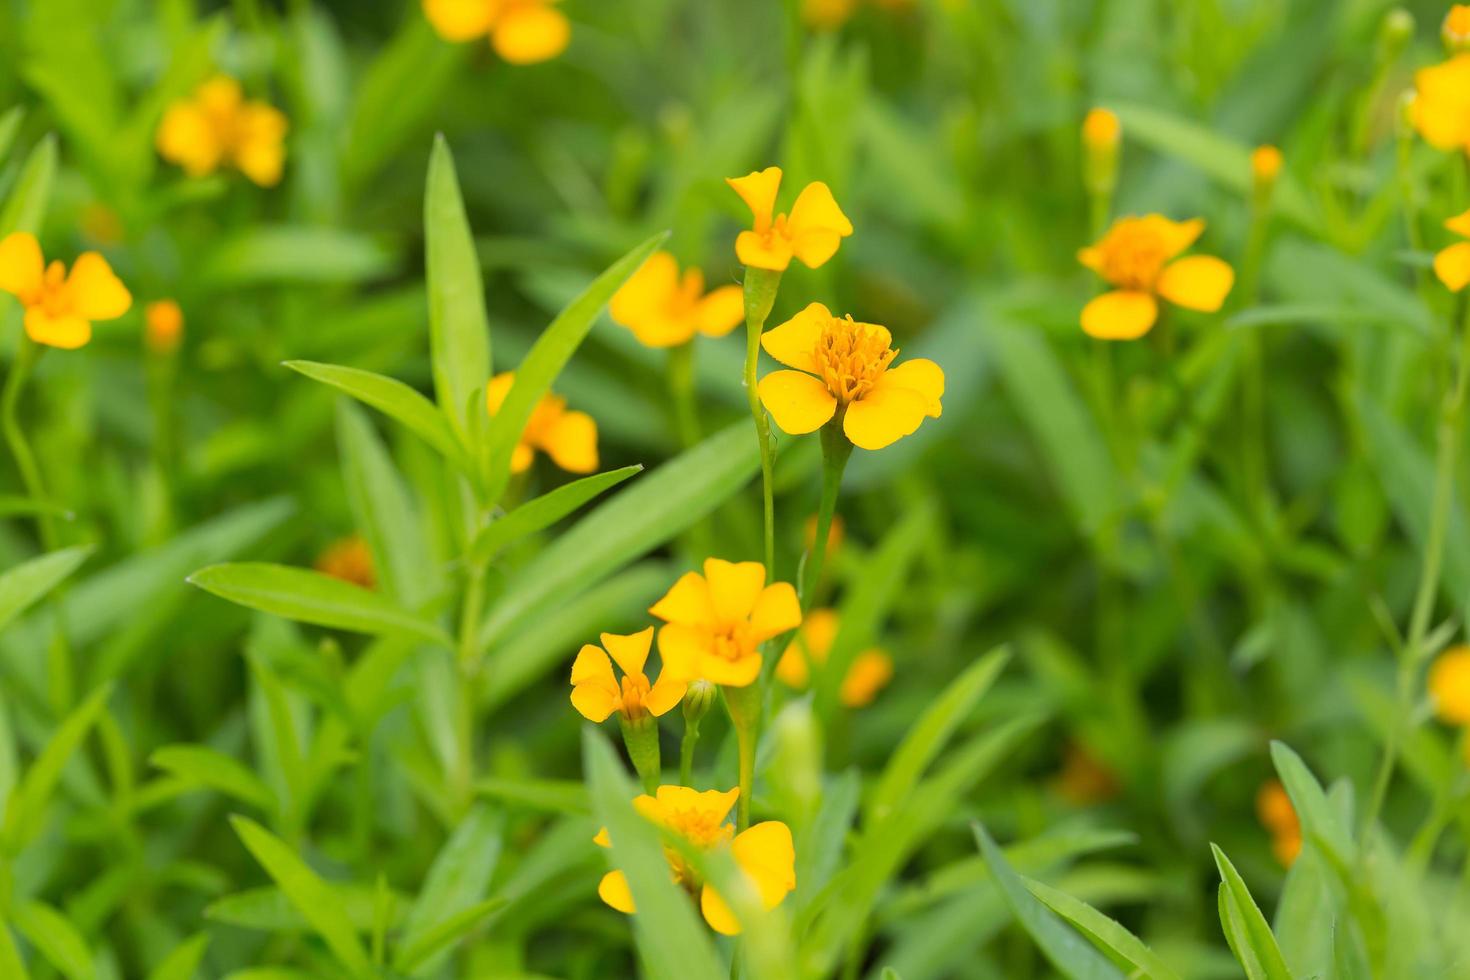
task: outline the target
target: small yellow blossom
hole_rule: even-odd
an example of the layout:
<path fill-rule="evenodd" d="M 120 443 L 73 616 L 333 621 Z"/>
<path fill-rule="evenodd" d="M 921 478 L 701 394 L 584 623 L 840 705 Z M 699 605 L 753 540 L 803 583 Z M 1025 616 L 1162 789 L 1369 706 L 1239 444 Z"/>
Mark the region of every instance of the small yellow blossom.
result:
<path fill-rule="evenodd" d="M 552 6 L 557 0 L 422 0 L 425 15 L 437 33 L 447 41 L 462 42 L 488 37 L 492 47 L 501 58 L 513 64 L 532 64 L 552 59 L 566 50 L 570 40 L 570 24 L 566 16 Z"/>
<path fill-rule="evenodd" d="M 737 256 L 745 266 L 783 272 L 794 256 L 810 268 L 821 267 L 837 252 L 842 238 L 852 235 L 852 225 L 840 209 L 827 185 L 821 181 L 808 184 L 798 196 L 789 214 L 774 212 L 782 176 L 781 168 L 773 166 L 740 178 L 728 178 L 727 182 L 745 202 L 754 216 L 754 230 L 741 232 L 736 241 Z"/>
<path fill-rule="evenodd" d="M 826 548 L 826 555 L 829 562 L 840 548 L 845 537 L 845 523 L 840 514 L 833 514 L 828 532 Z M 803 532 L 804 549 L 809 552 L 815 545 L 817 532 L 818 514 L 811 514 L 804 523 Z"/>
<path fill-rule="evenodd" d="M 633 635 L 601 634 L 602 646 L 584 644 L 573 665 L 571 676 L 571 702 L 578 712 L 591 721 L 600 723 L 617 710 L 627 721 L 636 721 L 648 715 L 661 716 L 674 708 L 684 696 L 687 684 L 666 675 L 651 685 L 644 671 L 654 634 L 654 627 L 650 627 Z M 620 685 L 612 672 L 614 661 L 624 674 Z"/>
<path fill-rule="evenodd" d="M 1462 4 L 1454 4 L 1442 23 L 1441 37 L 1447 50 L 1458 53 L 1470 48 L 1470 5 Z"/>
<path fill-rule="evenodd" d="M 1234 283 L 1234 271 L 1225 261 L 1208 256 L 1175 257 L 1192 245 L 1205 228 L 1202 219 L 1175 222 L 1156 214 L 1118 219 L 1099 242 L 1078 252 L 1079 261 L 1116 288 L 1091 300 L 1080 314 L 1083 331 L 1096 338 L 1113 340 L 1136 339 L 1149 331 L 1158 318 L 1158 297 L 1190 310 L 1217 312 Z"/>
<path fill-rule="evenodd" d="M 156 135 L 157 149 L 165 159 L 182 167 L 189 176 L 198 177 L 212 173 L 224 166 L 233 166 L 260 187 L 274 186 L 281 178 L 285 154 L 284 141 L 288 126 L 285 116 L 277 109 L 265 103 L 245 99 L 240 84 L 230 77 L 217 76 L 199 87 L 192 98 L 174 103 L 164 115 Z"/>
<path fill-rule="evenodd" d="M 704 575 L 689 571 L 648 611 L 666 623 L 659 631 L 658 640 L 665 673 L 686 681 L 701 679 L 731 687 L 746 687 L 756 680 L 763 660 L 758 645 L 801 624 L 801 609 L 793 586 L 782 581 L 766 585 L 766 569 L 760 562 L 732 562 L 711 558 L 704 562 Z"/>
<path fill-rule="evenodd" d="M 1283 158 L 1279 149 L 1271 145 L 1262 145 L 1257 147 L 1252 151 L 1250 160 L 1253 179 L 1257 185 L 1266 185 L 1274 183 L 1278 178 L 1283 165 Z"/>
<path fill-rule="evenodd" d="M 1088 806 L 1106 801 L 1116 796 L 1119 788 L 1117 776 L 1095 754 L 1082 744 L 1070 741 L 1065 748 L 1062 768 L 1056 778 L 1056 787 L 1059 794 L 1070 803 L 1079 806 Z"/>
<path fill-rule="evenodd" d="M 1470 150 L 1470 53 L 1460 53 L 1444 63 L 1420 69 L 1415 76 L 1415 96 L 1409 107 L 1411 121 L 1426 141 L 1440 150 Z"/>
<path fill-rule="evenodd" d="M 315 564 L 316 570 L 331 577 L 369 589 L 376 588 L 376 574 L 372 553 L 367 543 L 361 535 L 353 534 L 331 543 L 320 555 Z"/>
<path fill-rule="evenodd" d="M 1463 290 L 1470 281 L 1470 241 L 1462 241 L 1451 245 L 1437 253 L 1434 259 L 1434 268 L 1437 278 L 1450 290 L 1456 292 Z M 1470 238 L 1470 210 L 1445 221 L 1445 227 L 1463 238 Z"/>
<path fill-rule="evenodd" d="M 631 330 L 641 343 L 652 348 L 674 347 L 689 342 L 697 333 L 713 337 L 725 336 L 744 320 L 743 294 L 740 286 L 724 285 L 705 294 L 703 272 L 691 267 L 680 277 L 677 262 L 669 252 L 654 253 L 613 296 L 609 309 L 611 319 Z"/>
<path fill-rule="evenodd" d="M 1437 658 L 1428 673 L 1427 687 L 1436 715 L 1442 720 L 1453 725 L 1470 726 L 1470 646 L 1457 646 L 1446 651 Z"/>
<path fill-rule="evenodd" d="M 565 398 L 547 393 L 535 408 L 512 455 L 511 465 L 513 473 L 521 473 L 530 468 L 537 450 L 547 454 L 561 469 L 574 473 L 592 473 L 598 467 L 597 432 L 595 421 L 584 412 L 567 410 Z M 487 406 L 490 416 L 497 414 L 509 392 L 514 380 L 514 372 L 504 372 L 491 379 L 487 386 Z"/>
<path fill-rule="evenodd" d="M 149 303 L 145 308 L 145 340 L 148 348 L 156 354 L 167 355 L 176 352 L 182 340 L 184 321 L 182 311 L 177 302 L 171 299 L 162 299 Z"/>
<path fill-rule="evenodd" d="M 835 30 L 847 22 L 854 14 L 858 5 L 857 0 L 802 0 L 802 20 L 813 30 Z"/>
<path fill-rule="evenodd" d="M 1279 863 L 1288 868 L 1293 864 L 1300 852 L 1302 844 L 1301 830 L 1298 816 L 1284 787 L 1279 780 L 1271 779 L 1261 786 L 1256 798 L 1256 808 L 1259 820 L 1272 835 L 1272 850 Z"/>
<path fill-rule="evenodd" d="M 816 431 L 840 412 L 843 431 L 854 445 L 874 451 L 916 431 L 926 417 L 940 417 L 944 380 L 942 369 L 930 359 L 913 359 L 895 367 L 889 367 L 899 352 L 891 346 L 891 333 L 882 326 L 857 322 L 850 317 L 836 318 L 823 304 L 813 303 L 788 321 L 762 335 L 761 342 L 766 351 L 779 362 L 797 370 L 779 370 L 766 375 L 758 384 L 759 398 L 782 430 L 795 436 Z"/>
<path fill-rule="evenodd" d="M 785 650 L 775 669 L 777 678 L 790 687 L 803 690 L 810 683 L 810 664 L 824 665 L 839 629 L 839 616 L 833 609 L 817 609 L 808 613 L 797 635 Z M 894 672 L 892 658 L 881 649 L 873 648 L 864 651 L 855 658 L 841 684 L 839 694 L 842 703 L 853 709 L 871 704 L 879 691 L 891 681 Z"/>
<path fill-rule="evenodd" d="M 131 295 L 114 273 L 106 259 L 96 252 L 85 252 L 77 258 L 69 273 L 60 259 L 46 265 L 37 239 L 31 233 L 15 232 L 0 241 L 0 290 L 16 297 L 24 308 L 24 329 L 33 342 L 64 349 L 77 349 L 89 342 L 92 334 L 92 322 L 115 319 L 128 311 L 132 302 Z"/>
<path fill-rule="evenodd" d="M 1086 114 L 1082 127 L 1082 136 L 1084 144 L 1090 149 L 1115 149 L 1120 141 L 1121 133 L 1121 126 L 1118 116 L 1110 110 L 1102 108 L 1093 108 Z"/>
<path fill-rule="evenodd" d="M 737 835 L 727 818 L 739 794 L 738 787 L 725 792 L 711 790 L 702 792 L 682 786 L 666 785 L 658 787 L 655 796 L 641 795 L 633 801 L 636 809 L 652 822 L 679 835 L 699 850 L 708 852 L 728 847 L 735 864 L 747 877 L 767 909 L 775 908 L 796 886 L 793 836 L 786 824 L 778 821 L 759 822 Z M 724 935 L 738 935 L 740 924 L 725 901 L 675 849 L 665 847 L 664 852 L 676 884 L 699 901 L 702 914 L 712 929 Z M 616 869 L 603 876 L 598 888 L 599 897 L 614 909 L 631 915 L 636 910 L 625 872 Z M 600 847 L 612 846 L 605 827 L 593 839 Z"/>

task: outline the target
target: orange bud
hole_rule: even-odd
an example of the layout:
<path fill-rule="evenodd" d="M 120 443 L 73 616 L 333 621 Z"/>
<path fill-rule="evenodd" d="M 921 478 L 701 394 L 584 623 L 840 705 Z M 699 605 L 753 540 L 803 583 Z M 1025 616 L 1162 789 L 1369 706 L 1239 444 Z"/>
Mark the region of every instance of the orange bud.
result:
<path fill-rule="evenodd" d="M 184 321 L 181 309 L 173 299 L 162 299 L 148 304 L 145 310 L 145 338 L 148 348 L 156 354 L 168 355 L 176 352 L 182 340 Z"/>

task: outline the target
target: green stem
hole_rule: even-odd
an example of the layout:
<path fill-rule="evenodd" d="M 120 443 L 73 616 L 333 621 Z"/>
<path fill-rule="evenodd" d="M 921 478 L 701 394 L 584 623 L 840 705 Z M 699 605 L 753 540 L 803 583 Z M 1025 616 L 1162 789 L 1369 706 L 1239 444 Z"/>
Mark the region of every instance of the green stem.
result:
<path fill-rule="evenodd" d="M 740 791 L 737 803 L 737 831 L 743 831 L 750 826 L 750 806 L 753 789 L 755 761 L 761 710 L 760 686 L 753 684 L 740 688 L 724 687 L 725 702 L 737 739 L 738 754 L 739 786 Z"/>
<path fill-rule="evenodd" d="M 18 419 L 19 402 L 31 373 L 42 352 L 41 348 L 28 338 L 22 338 L 0 399 L 0 421 L 9 450 L 14 458 L 26 492 L 37 504 L 45 504 L 47 500 L 41 474 L 28 441 Z M 42 510 L 36 516 L 38 531 L 44 550 L 50 551 L 56 548 L 55 532 L 49 515 Z"/>
<path fill-rule="evenodd" d="M 749 405 L 756 431 L 761 463 L 764 541 L 764 560 L 768 575 L 774 577 L 774 524 L 773 453 L 768 419 L 758 395 L 756 374 L 760 349 L 760 339 L 779 287 L 782 272 L 747 267 L 744 288 L 744 297 L 747 331 L 747 348 L 744 377 Z"/>
<path fill-rule="evenodd" d="M 821 495 L 814 538 L 808 560 L 803 564 L 799 578 L 801 604 L 804 611 L 810 608 L 821 583 L 831 526 L 840 490 L 843 472 L 854 447 L 842 429 L 844 411 L 840 408 L 836 415 L 820 431 L 823 459 Z"/>
<path fill-rule="evenodd" d="M 462 814 L 472 803 L 476 767 L 474 757 L 474 739 L 477 692 L 482 681 L 480 674 L 482 663 L 477 647 L 478 631 L 484 599 L 485 569 L 483 564 L 471 562 L 468 570 L 464 596 L 462 601 L 456 657 L 457 675 L 455 706 L 455 731 L 458 752 L 452 783 L 456 805 Z"/>
<path fill-rule="evenodd" d="M 668 368 L 668 378 L 677 432 L 683 448 L 687 449 L 697 445 L 700 440 L 700 429 L 695 402 L 693 340 L 669 349 Z"/>
<path fill-rule="evenodd" d="M 681 741 L 679 779 L 679 785 L 687 787 L 692 786 L 692 772 L 694 755 L 699 737 L 700 726 L 698 722 L 686 722 L 684 733 Z"/>

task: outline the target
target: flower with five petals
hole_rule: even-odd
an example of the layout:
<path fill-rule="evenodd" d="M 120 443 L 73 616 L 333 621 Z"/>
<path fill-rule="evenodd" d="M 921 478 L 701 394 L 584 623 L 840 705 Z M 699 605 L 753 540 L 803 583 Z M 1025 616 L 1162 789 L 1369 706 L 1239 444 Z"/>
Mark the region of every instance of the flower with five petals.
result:
<path fill-rule="evenodd" d="M 522 473 L 529 469 L 537 451 L 545 452 L 561 469 L 574 473 L 592 473 L 598 467 L 597 430 L 595 421 L 584 412 L 568 410 L 563 397 L 547 393 L 536 406 L 512 454 L 511 467 L 513 473 Z M 503 372 L 490 379 L 486 389 L 487 407 L 492 417 L 498 413 L 514 383 L 514 372 Z"/>
<path fill-rule="evenodd" d="M 775 214 L 775 204 L 782 177 L 782 168 L 772 166 L 740 178 L 727 178 L 727 182 L 747 204 L 754 217 L 754 229 L 739 233 L 736 244 L 737 257 L 745 266 L 783 272 L 794 256 L 810 268 L 821 267 L 837 252 L 841 239 L 853 233 L 852 224 L 838 206 L 828 186 L 821 181 L 808 184 L 798 196 L 789 213 Z"/>
<path fill-rule="evenodd" d="M 1147 333 L 1158 319 L 1158 297 L 1187 309 L 1208 312 L 1219 310 L 1234 283 L 1234 271 L 1225 261 L 1209 256 L 1176 257 L 1196 241 L 1205 227 L 1202 219 L 1174 222 L 1158 214 L 1117 219 L 1100 241 L 1079 251 L 1078 260 L 1115 288 L 1091 300 L 1081 312 L 1081 325 L 1086 333 L 1100 339 L 1116 340 L 1135 339 Z"/>
<path fill-rule="evenodd" d="M 602 646 L 584 644 L 573 665 L 571 676 L 571 702 L 578 712 L 590 721 L 603 722 L 616 710 L 626 721 L 635 722 L 649 715 L 661 716 L 674 708 L 683 698 L 687 684 L 664 673 L 656 683 L 651 684 L 644 669 L 654 636 L 654 627 L 630 635 L 601 633 Z M 613 661 L 623 671 L 620 685 L 611 669 Z"/>
<path fill-rule="evenodd" d="M 761 669 L 760 644 L 801 624 L 801 608 L 793 586 L 783 581 L 766 585 L 766 569 L 760 562 L 732 562 L 711 558 L 704 562 L 704 575 L 691 571 L 682 576 L 662 599 L 648 610 L 665 623 L 657 638 L 666 673 L 687 681 L 702 679 L 729 687 L 746 687 L 755 681 Z"/>
<path fill-rule="evenodd" d="M 739 286 L 725 285 L 705 293 L 703 272 L 696 268 L 687 269 L 680 277 L 677 261 L 669 252 L 660 251 L 652 255 L 612 297 L 608 310 L 613 321 L 630 329 L 641 343 L 652 348 L 674 347 L 689 342 L 697 333 L 712 337 L 723 337 L 743 321 L 744 315 L 742 290 Z"/>
<path fill-rule="evenodd" d="M 91 340 L 93 321 L 111 320 L 121 316 L 131 307 L 132 296 L 98 252 L 86 252 L 79 256 L 69 272 L 59 259 L 46 264 L 37 239 L 28 232 L 16 232 L 0 241 L 0 290 L 16 297 L 24 309 L 24 329 L 33 342 L 66 350 L 79 348 Z"/>

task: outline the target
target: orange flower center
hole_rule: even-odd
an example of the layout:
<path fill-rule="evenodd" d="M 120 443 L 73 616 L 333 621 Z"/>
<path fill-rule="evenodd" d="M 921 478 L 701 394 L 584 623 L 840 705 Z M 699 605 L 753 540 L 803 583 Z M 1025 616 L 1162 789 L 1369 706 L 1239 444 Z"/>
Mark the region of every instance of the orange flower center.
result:
<path fill-rule="evenodd" d="M 650 683 L 643 673 L 631 675 L 624 675 L 621 682 L 621 697 L 619 709 L 623 716 L 634 721 L 647 713 L 644 702 L 650 691 Z"/>
<path fill-rule="evenodd" d="M 735 623 L 722 628 L 716 628 L 712 635 L 712 651 L 715 656 L 730 662 L 736 662 L 750 655 L 755 650 L 749 634 L 749 627 L 747 623 Z"/>
<path fill-rule="evenodd" d="M 1101 274 L 1106 280 L 1123 289 L 1136 290 L 1148 290 L 1152 288 L 1170 255 L 1168 245 L 1160 235 L 1146 225 L 1120 225 L 1108 239 L 1100 245 L 1101 257 Z"/>
<path fill-rule="evenodd" d="M 700 850 L 709 851 L 733 839 L 734 828 L 719 815 L 707 810 L 691 808 L 673 808 L 665 811 L 663 815 L 665 826 L 679 834 Z M 673 871 L 676 882 L 689 891 L 697 894 L 702 885 L 701 878 L 678 851 L 665 846 L 665 855 Z"/>
<path fill-rule="evenodd" d="M 887 334 L 869 325 L 856 323 L 850 315 L 842 319 L 834 318 L 824 326 L 818 339 L 814 355 L 819 375 L 833 396 L 845 404 L 858 399 L 871 390 L 899 352 L 891 347 Z"/>
<path fill-rule="evenodd" d="M 53 318 L 69 313 L 71 309 L 70 299 L 65 290 L 66 270 L 64 264 L 59 260 L 53 260 L 47 267 L 41 281 L 37 287 L 19 294 L 18 299 L 27 308 L 40 308 L 48 316 Z"/>

